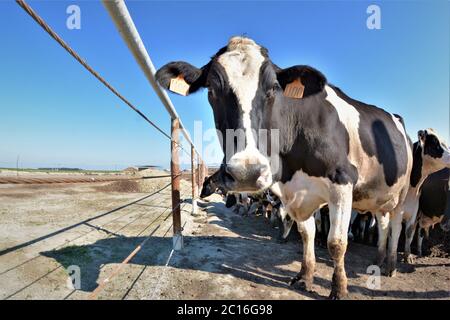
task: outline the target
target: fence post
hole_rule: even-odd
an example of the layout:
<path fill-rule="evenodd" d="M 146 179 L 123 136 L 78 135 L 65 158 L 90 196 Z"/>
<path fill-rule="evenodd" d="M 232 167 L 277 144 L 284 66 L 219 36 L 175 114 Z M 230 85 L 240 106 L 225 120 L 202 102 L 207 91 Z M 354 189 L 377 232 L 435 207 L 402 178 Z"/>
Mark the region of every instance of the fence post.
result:
<path fill-rule="evenodd" d="M 191 145 L 191 176 L 192 196 L 192 212 L 194 215 L 197 211 L 197 203 L 196 198 L 197 194 L 196 190 L 195 173 L 195 165 L 194 160 L 195 154 L 195 150 L 193 145 Z"/>
<path fill-rule="evenodd" d="M 180 182 L 181 178 L 179 162 L 179 135 L 179 119 L 171 119 L 171 178 L 172 200 L 173 233 L 173 250 L 179 250 L 183 248 L 183 242 L 181 222 L 180 197 Z"/>

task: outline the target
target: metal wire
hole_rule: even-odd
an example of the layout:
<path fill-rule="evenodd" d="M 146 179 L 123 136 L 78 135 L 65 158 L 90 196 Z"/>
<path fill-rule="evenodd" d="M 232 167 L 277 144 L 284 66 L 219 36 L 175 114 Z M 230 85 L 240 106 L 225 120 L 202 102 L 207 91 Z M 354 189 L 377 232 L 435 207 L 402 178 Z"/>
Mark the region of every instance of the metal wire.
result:
<path fill-rule="evenodd" d="M 55 271 L 63 267 L 63 265 L 60 265 L 50 270 L 46 273 L 25 286 L 21 288 L 10 294 L 2 299 L 6 300 L 10 298 L 28 288 L 46 277 Z M 145 213 L 138 216 L 138 217 L 116 230 L 112 233 L 109 234 L 104 238 L 101 239 L 107 239 L 111 237 L 111 236 L 125 228 L 132 223 L 139 219 L 143 216 L 149 213 Z M 72 242 L 80 238 L 85 236 L 96 229 L 94 229 L 77 237 L 63 244 L 52 249 L 53 250 L 57 250 L 64 247 L 68 245 L 68 243 Z M 164 214 L 168 210 L 166 210 L 154 219 L 152 221 L 149 226 L 146 227 L 141 233 L 147 229 Z M 108 222 L 102 225 L 108 224 L 120 218 L 123 218 L 131 213 L 126 214 L 121 216 Z M 25 262 L 26 263 L 39 257 L 43 256 L 39 255 Z M 164 202 L 166 200 L 162 200 L 160 203 Z M 170 216 L 171 212 L 167 215 Z M 156 227 L 159 228 L 160 224 Z M 6 271 L 6 272 L 12 270 L 11 269 Z M 141 199 L 137 201 L 144 200 Z"/>
<path fill-rule="evenodd" d="M 102 76 L 86 63 L 86 61 L 82 58 L 54 31 L 50 27 L 25 1 L 21 0 L 16 0 L 16 3 L 24 9 L 40 26 L 72 56 L 87 70 L 103 84 L 113 93 L 152 126 L 162 134 L 170 140 L 173 141 L 170 135 L 168 134 L 146 116 L 128 100 L 124 97 L 102 77 Z M 176 143 L 181 149 L 187 152 L 180 144 Z"/>
<path fill-rule="evenodd" d="M 104 287 L 105 285 L 109 283 L 112 278 L 119 274 L 122 269 L 144 246 L 150 238 L 157 230 L 161 225 L 161 224 L 151 232 L 123 261 L 108 275 L 88 297 L 89 300 L 95 300 L 100 292 Z M 173 212 L 173 211 L 179 207 L 180 207 L 181 203 L 181 202 L 175 207 L 174 207 L 168 215 L 169 217 Z"/>

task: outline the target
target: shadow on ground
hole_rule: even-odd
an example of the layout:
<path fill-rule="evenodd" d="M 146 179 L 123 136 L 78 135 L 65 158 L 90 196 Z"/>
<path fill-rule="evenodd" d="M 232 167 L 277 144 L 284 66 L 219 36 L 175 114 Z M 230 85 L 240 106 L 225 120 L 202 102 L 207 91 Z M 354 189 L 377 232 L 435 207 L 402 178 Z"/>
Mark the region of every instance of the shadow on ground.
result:
<path fill-rule="evenodd" d="M 206 208 L 210 222 L 204 225 L 198 236 L 185 236 L 185 249 L 175 253 L 170 261 L 170 266 L 178 269 L 203 271 L 212 274 L 224 274 L 259 285 L 276 288 L 282 288 L 300 293 L 307 297 L 317 299 L 325 298 L 331 285 L 331 276 L 322 274 L 326 268 L 330 273 L 332 264 L 326 249 L 316 246 L 317 270 L 314 284 L 321 289 L 316 292 L 300 292 L 300 288 L 288 286 L 289 281 L 300 269 L 301 247 L 296 235 L 287 243 L 279 243 L 275 240 L 277 233 L 263 218 L 253 216 L 243 217 L 232 213 L 220 202 L 208 202 Z M 82 271 L 81 290 L 90 292 L 97 287 L 100 269 L 105 265 L 122 262 L 146 237 L 116 237 L 99 240 L 91 245 L 72 246 L 57 250 L 44 252 L 40 254 L 54 259 L 66 268 L 71 265 L 79 265 Z M 128 263 L 146 266 L 164 266 L 172 249 L 172 238 L 150 237 L 140 252 Z M 375 248 L 351 242 L 346 257 L 347 274 L 350 279 L 357 279 L 366 274 L 366 269 L 375 255 Z M 395 290 L 371 290 L 353 283 L 349 280 L 349 292 L 362 297 L 429 298 L 448 298 L 448 291 L 441 290 L 422 292 Z"/>

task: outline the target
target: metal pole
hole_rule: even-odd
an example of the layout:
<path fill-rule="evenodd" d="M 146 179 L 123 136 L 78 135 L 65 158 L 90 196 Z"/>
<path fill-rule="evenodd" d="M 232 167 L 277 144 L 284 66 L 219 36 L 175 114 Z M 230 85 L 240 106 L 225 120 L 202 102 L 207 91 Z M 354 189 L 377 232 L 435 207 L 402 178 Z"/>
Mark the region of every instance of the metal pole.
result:
<path fill-rule="evenodd" d="M 180 184 L 181 178 L 179 162 L 179 119 L 171 119 L 171 172 L 172 204 L 173 230 L 173 250 L 179 250 L 183 248 L 183 242 L 181 222 L 180 197 Z"/>
<path fill-rule="evenodd" d="M 191 145 L 191 177 L 192 197 L 192 212 L 194 215 L 197 211 L 197 206 L 196 195 L 197 197 L 195 178 L 195 163 L 194 165 L 195 150 L 193 145 Z"/>
<path fill-rule="evenodd" d="M 172 119 L 179 119 L 179 117 L 167 93 L 160 87 L 155 78 L 156 70 L 132 19 L 125 3 L 123 0 L 102 0 L 103 5 L 107 10 L 114 22 L 121 36 L 131 51 L 146 77 L 162 102 Z M 194 145 L 189 134 L 185 129 L 180 119 L 179 126 L 182 132 L 189 144 Z"/>

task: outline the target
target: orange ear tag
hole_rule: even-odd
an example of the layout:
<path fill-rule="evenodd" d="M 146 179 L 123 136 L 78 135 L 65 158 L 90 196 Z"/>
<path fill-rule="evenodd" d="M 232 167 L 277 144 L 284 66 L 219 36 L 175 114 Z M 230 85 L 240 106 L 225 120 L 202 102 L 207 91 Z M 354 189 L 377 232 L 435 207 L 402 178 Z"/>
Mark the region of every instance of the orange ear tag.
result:
<path fill-rule="evenodd" d="M 190 86 L 189 85 L 184 79 L 182 75 L 180 75 L 176 78 L 171 79 L 169 89 L 171 91 L 184 96 L 187 96 L 189 89 Z"/>
<path fill-rule="evenodd" d="M 293 98 L 299 99 L 303 97 L 304 89 L 305 88 L 303 84 L 301 83 L 300 79 L 297 79 L 292 82 L 286 85 L 284 92 L 284 95 L 288 97 Z"/>

